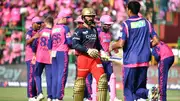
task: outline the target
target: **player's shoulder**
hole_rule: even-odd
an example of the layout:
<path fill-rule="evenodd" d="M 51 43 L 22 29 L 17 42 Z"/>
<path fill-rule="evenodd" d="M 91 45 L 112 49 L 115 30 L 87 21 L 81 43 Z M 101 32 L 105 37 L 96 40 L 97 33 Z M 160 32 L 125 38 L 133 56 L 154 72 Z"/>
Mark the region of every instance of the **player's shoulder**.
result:
<path fill-rule="evenodd" d="M 75 32 L 81 33 L 82 31 L 87 30 L 85 28 L 81 27 L 77 27 L 75 30 Z"/>
<path fill-rule="evenodd" d="M 70 29 L 67 25 L 63 25 L 63 27 L 66 31 L 70 31 Z"/>
<path fill-rule="evenodd" d="M 82 32 L 82 28 L 76 28 L 74 31 L 74 35 L 80 35 Z"/>
<path fill-rule="evenodd" d="M 148 23 L 151 24 L 152 24 L 149 20 L 143 17 L 140 19 L 143 20 Z"/>
<path fill-rule="evenodd" d="M 122 22 L 120 26 L 123 27 L 127 27 L 130 23 L 130 21 L 128 20 L 126 20 Z"/>
<path fill-rule="evenodd" d="M 101 28 L 98 30 L 98 34 L 99 36 L 103 34 L 104 33 Z"/>

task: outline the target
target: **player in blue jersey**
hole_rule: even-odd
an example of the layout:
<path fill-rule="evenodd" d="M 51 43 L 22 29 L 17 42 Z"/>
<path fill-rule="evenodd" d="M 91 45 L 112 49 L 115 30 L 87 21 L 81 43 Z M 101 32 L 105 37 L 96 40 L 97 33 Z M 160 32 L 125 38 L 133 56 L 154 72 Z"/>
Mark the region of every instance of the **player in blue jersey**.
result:
<path fill-rule="evenodd" d="M 138 13 L 140 9 L 140 5 L 139 2 L 135 1 L 130 1 L 132 2 L 129 2 L 127 7 L 127 11 L 129 18 L 125 21 L 122 24 L 122 35 L 117 42 L 114 43 L 110 45 L 110 50 L 119 48 L 123 48 L 123 79 L 124 91 L 124 95 L 125 101 L 133 101 L 141 99 L 147 99 L 148 97 L 153 100 L 157 99 L 158 95 L 157 87 L 156 89 L 155 87 L 151 90 L 146 89 L 147 75 L 147 70 L 148 68 L 151 55 L 150 46 L 150 42 L 151 38 L 153 40 L 153 44 L 158 44 L 158 38 L 152 34 L 153 29 L 149 21 L 144 18 L 138 16 Z"/>

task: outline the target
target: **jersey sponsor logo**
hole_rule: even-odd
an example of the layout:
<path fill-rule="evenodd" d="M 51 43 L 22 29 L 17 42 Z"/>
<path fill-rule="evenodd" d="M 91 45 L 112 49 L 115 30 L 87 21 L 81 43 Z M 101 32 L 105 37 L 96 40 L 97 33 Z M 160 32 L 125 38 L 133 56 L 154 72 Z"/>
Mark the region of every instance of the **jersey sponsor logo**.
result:
<path fill-rule="evenodd" d="M 46 37 L 50 37 L 50 33 L 48 32 L 44 32 L 43 31 L 42 36 Z"/>
<path fill-rule="evenodd" d="M 109 42 L 110 44 L 111 40 L 109 39 L 103 39 L 103 42 Z"/>
<path fill-rule="evenodd" d="M 108 36 L 103 36 L 103 42 L 110 42 L 111 41 L 109 37 L 108 39 Z"/>
<path fill-rule="evenodd" d="M 81 33 L 85 34 L 88 34 L 88 31 L 84 31 Z"/>
<path fill-rule="evenodd" d="M 52 31 L 52 33 L 57 33 L 61 32 L 61 28 L 54 28 Z"/>
<path fill-rule="evenodd" d="M 96 39 L 96 34 L 90 34 L 85 36 L 87 37 L 85 38 L 90 39 Z"/>
<path fill-rule="evenodd" d="M 138 21 L 129 23 L 131 24 L 131 28 L 133 29 L 134 28 L 140 28 L 146 26 L 145 20 L 142 20 Z"/>

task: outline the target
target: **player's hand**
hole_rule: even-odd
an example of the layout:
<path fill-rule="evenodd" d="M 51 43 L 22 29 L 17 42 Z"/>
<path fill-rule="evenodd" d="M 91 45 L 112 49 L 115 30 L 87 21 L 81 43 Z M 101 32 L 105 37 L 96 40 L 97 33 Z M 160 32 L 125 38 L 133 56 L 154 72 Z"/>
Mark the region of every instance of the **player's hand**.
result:
<path fill-rule="evenodd" d="M 99 53 L 97 49 L 88 49 L 87 54 L 88 52 L 88 55 L 94 58 L 95 58 L 99 57 Z"/>
<path fill-rule="evenodd" d="M 53 51 L 49 50 L 50 58 L 50 62 L 52 65 L 52 59 L 51 52 Z"/>
<path fill-rule="evenodd" d="M 40 35 L 41 34 L 37 33 L 32 37 L 35 39 L 40 37 Z"/>
<path fill-rule="evenodd" d="M 36 62 L 36 56 L 33 56 L 32 60 L 31 61 L 32 64 L 35 64 Z"/>
<path fill-rule="evenodd" d="M 109 61 L 109 56 L 107 52 L 101 50 L 101 59 L 104 61 Z"/>
<path fill-rule="evenodd" d="M 52 64 L 52 57 L 50 57 L 50 64 Z"/>

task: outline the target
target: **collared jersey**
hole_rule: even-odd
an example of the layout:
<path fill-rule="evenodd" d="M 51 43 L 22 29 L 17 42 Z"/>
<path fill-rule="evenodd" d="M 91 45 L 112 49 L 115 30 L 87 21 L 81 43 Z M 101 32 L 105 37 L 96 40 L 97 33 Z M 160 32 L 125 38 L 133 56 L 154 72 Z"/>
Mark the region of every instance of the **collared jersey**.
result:
<path fill-rule="evenodd" d="M 96 49 L 100 50 L 101 48 L 100 42 L 99 42 L 97 29 L 94 27 L 93 27 L 90 29 L 89 29 L 85 27 L 81 28 L 77 28 L 74 33 L 73 35 L 72 42 L 72 47 L 79 53 L 87 54 L 87 50 L 90 48 Z"/>

